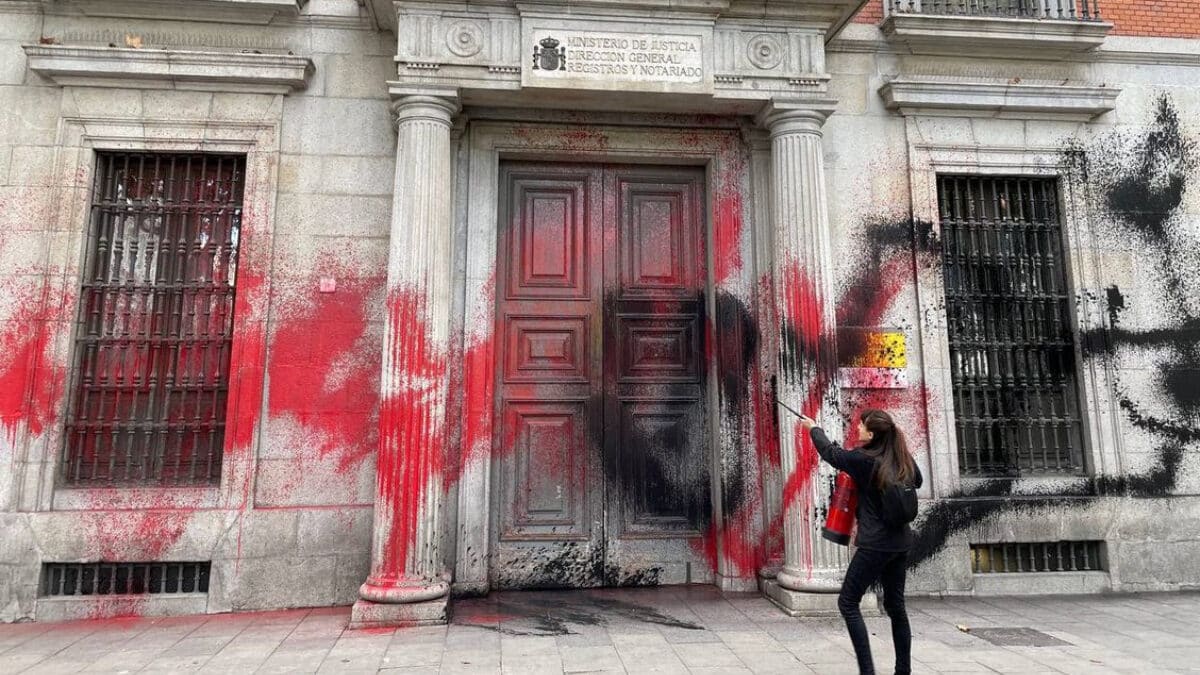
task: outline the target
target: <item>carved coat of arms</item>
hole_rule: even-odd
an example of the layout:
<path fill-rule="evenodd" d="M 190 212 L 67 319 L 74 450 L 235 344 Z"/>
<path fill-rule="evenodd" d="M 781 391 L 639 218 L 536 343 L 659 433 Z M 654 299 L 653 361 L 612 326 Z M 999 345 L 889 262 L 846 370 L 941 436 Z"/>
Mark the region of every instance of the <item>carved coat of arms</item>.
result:
<path fill-rule="evenodd" d="M 533 70 L 566 70 L 566 47 L 561 46 L 558 40 L 552 37 L 546 37 L 533 47 Z"/>

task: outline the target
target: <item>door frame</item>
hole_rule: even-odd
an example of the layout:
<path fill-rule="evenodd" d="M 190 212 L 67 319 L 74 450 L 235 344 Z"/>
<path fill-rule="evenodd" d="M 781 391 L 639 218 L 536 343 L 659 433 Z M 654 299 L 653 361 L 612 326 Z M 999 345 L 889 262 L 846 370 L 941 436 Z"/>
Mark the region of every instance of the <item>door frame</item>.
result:
<path fill-rule="evenodd" d="M 458 282 L 463 289 L 461 377 L 463 395 L 455 485 L 457 513 L 450 521 L 447 551 L 457 594 L 483 594 L 490 588 L 489 550 L 494 516 L 491 457 L 495 422 L 495 375 L 496 283 L 499 205 L 499 169 L 501 160 L 620 164 L 688 165 L 706 167 L 704 236 L 708 265 L 706 330 L 710 346 L 705 366 L 709 409 L 721 414 L 710 415 L 709 450 L 714 527 L 707 545 L 714 551 L 716 583 L 726 590 L 751 590 L 757 586 L 757 566 L 736 563 L 744 558 L 745 541 L 764 530 L 763 509 L 772 499 L 762 493 L 758 462 L 736 462 L 736 468 L 749 475 L 731 476 L 721 458 L 740 452 L 755 430 L 742 428 L 730 433 L 726 422 L 728 406 L 719 389 L 718 355 L 726 352 L 717 341 L 715 299 L 718 293 L 737 299 L 750 315 L 757 316 L 761 277 L 770 273 L 770 264 L 761 264 L 763 251 L 769 251 L 769 237 L 756 236 L 756 223 L 766 223 L 769 147 L 764 136 L 742 128 L 736 119 L 725 120 L 727 125 L 696 129 L 697 120 L 688 118 L 667 126 L 587 125 L 538 121 L 475 120 L 468 123 L 457 152 L 456 197 L 462 266 Z M 742 495 L 747 503 L 744 513 L 727 514 L 723 497 L 730 482 L 758 487 L 756 494 Z M 731 536 L 732 521 L 751 536 Z M 753 372 L 747 378 L 762 381 L 765 373 Z"/>

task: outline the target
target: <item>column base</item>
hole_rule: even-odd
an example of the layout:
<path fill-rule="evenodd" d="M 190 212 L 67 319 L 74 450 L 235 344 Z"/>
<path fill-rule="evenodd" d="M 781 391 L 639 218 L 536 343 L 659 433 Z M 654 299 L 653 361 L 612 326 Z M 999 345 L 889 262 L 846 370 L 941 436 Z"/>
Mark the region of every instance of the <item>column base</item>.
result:
<path fill-rule="evenodd" d="M 714 578 L 714 584 L 724 592 L 734 592 L 738 593 L 757 591 L 758 581 L 756 577 L 730 577 L 718 574 Z"/>
<path fill-rule="evenodd" d="M 488 595 L 490 591 L 490 583 L 485 580 L 483 581 L 470 581 L 462 582 L 456 581 L 451 585 L 450 592 L 452 596 L 457 598 L 464 597 L 480 597 Z"/>
<path fill-rule="evenodd" d="M 786 588 L 773 579 L 762 579 L 761 590 L 765 596 L 785 613 L 793 617 L 840 616 L 837 604 L 838 593 L 797 591 Z M 881 613 L 876 595 L 872 592 L 868 592 L 864 596 L 860 605 L 860 610 L 864 616 L 879 616 Z"/>
<path fill-rule="evenodd" d="M 380 627 L 399 627 L 442 624 L 447 623 L 449 614 L 448 597 L 445 596 L 431 600 L 411 603 L 378 603 L 360 599 L 353 606 L 349 626 L 350 630 L 356 629 Z"/>
<path fill-rule="evenodd" d="M 759 571 L 759 575 L 760 579 L 775 579 L 784 564 L 780 561 L 775 560 L 767 563 L 762 566 Z"/>

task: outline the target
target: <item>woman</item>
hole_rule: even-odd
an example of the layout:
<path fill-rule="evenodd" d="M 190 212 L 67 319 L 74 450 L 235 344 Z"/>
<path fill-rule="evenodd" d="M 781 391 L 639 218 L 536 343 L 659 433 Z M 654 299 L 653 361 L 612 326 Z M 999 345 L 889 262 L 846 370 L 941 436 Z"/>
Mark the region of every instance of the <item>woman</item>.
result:
<path fill-rule="evenodd" d="M 880 410 L 868 410 L 861 413 L 858 428 L 860 447 L 848 452 L 828 439 L 825 433 L 811 418 L 801 416 L 801 425 L 808 430 L 821 459 L 852 476 L 858 489 L 856 551 L 846 573 L 838 599 L 838 606 L 846 624 L 862 674 L 875 674 L 867 629 L 858 606 L 870 586 L 879 581 L 883 589 L 885 610 L 891 619 L 897 674 L 910 674 L 911 633 L 904 602 L 907 553 L 912 544 L 912 530 L 906 523 L 898 527 L 888 526 L 882 515 L 882 495 L 885 487 L 897 485 L 920 487 L 923 481 L 920 471 L 908 451 L 904 435 L 889 414 Z"/>

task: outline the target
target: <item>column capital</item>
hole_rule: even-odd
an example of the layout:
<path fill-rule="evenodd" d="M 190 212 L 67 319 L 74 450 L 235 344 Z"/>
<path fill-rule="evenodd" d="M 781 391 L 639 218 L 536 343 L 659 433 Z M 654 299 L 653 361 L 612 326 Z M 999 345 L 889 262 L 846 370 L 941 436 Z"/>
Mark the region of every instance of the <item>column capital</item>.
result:
<path fill-rule="evenodd" d="M 421 87 L 391 83 L 388 88 L 391 99 L 390 107 L 395 127 L 408 120 L 424 120 L 436 122 L 451 126 L 455 116 L 462 109 L 457 89 L 441 87 Z"/>
<path fill-rule="evenodd" d="M 834 111 L 838 101 L 831 99 L 796 98 L 798 99 L 771 99 L 756 116 L 756 122 L 770 132 L 772 137 L 783 134 L 796 133 L 804 133 L 821 134 L 820 130 L 825 121 Z"/>

